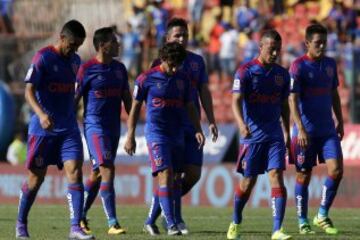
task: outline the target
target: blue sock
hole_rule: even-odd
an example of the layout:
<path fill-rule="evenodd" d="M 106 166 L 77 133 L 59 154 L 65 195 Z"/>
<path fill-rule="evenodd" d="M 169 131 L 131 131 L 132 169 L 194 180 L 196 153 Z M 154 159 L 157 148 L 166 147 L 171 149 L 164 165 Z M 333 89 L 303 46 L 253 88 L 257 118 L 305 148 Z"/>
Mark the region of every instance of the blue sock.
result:
<path fill-rule="evenodd" d="M 88 211 L 91 207 L 96 198 L 99 191 L 100 185 L 100 181 L 93 181 L 89 179 L 88 179 L 84 187 L 84 205 L 83 214 L 83 218 L 87 218 L 86 217 Z"/>
<path fill-rule="evenodd" d="M 155 224 L 157 218 L 160 216 L 161 212 L 160 202 L 159 200 L 158 189 L 154 190 L 153 196 L 149 212 L 147 220 L 146 219 L 145 224 Z"/>
<path fill-rule="evenodd" d="M 328 212 L 335 198 L 340 181 L 338 181 L 329 176 L 328 176 L 323 186 L 321 203 L 320 206 L 318 214 L 319 217 L 328 217 Z"/>
<path fill-rule="evenodd" d="M 298 181 L 296 181 L 295 188 L 295 202 L 297 213 L 299 225 L 300 224 L 308 223 L 308 184 L 303 183 Z"/>
<path fill-rule="evenodd" d="M 160 205 L 165 217 L 167 224 L 168 228 L 169 228 L 175 224 L 174 217 L 174 207 L 173 200 L 171 192 L 169 188 L 165 186 L 166 187 L 159 187 L 159 197 Z"/>
<path fill-rule="evenodd" d="M 114 225 L 118 223 L 116 216 L 115 196 L 115 193 L 113 184 L 108 182 L 101 182 L 100 190 L 100 194 L 102 201 L 103 207 L 108 220 L 108 223 L 109 227 Z"/>
<path fill-rule="evenodd" d="M 181 208 L 181 206 L 182 188 L 181 183 L 182 185 L 182 180 L 180 179 L 178 179 L 174 181 L 174 194 L 173 192 L 174 200 L 174 217 L 176 224 L 183 222 L 185 221 L 182 219 Z"/>
<path fill-rule="evenodd" d="M 286 197 L 287 199 L 286 193 L 286 189 L 284 188 L 272 188 L 272 194 L 271 192 L 272 199 L 272 203 L 271 201 L 273 213 L 273 232 L 280 230 L 283 220 L 285 212 L 286 202 Z"/>
<path fill-rule="evenodd" d="M 84 195 L 84 188 L 82 183 L 75 183 L 73 184 L 68 184 L 68 190 L 67 197 L 69 206 L 70 216 L 70 221 L 72 226 L 79 226 L 80 221 L 82 218 L 83 207 Z"/>
<path fill-rule="evenodd" d="M 234 196 L 233 208 L 233 222 L 236 224 L 240 224 L 242 221 L 242 212 L 250 196 L 241 191 L 240 187 L 236 188 Z"/>
<path fill-rule="evenodd" d="M 27 182 L 24 182 L 22 186 L 19 199 L 18 216 L 17 218 L 18 222 L 25 224 L 27 224 L 28 215 L 32 205 L 34 202 L 38 189 L 30 190 L 28 187 L 28 186 Z"/>

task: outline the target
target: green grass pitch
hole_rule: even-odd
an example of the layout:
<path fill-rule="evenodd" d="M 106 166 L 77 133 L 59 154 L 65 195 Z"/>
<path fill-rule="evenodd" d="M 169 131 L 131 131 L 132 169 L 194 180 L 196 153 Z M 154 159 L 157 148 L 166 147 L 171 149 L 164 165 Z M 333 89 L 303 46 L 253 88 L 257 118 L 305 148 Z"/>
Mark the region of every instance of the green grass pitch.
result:
<path fill-rule="evenodd" d="M 231 218 L 232 208 L 187 207 L 183 209 L 184 218 L 191 232 L 188 236 L 167 237 L 162 230 L 162 235 L 158 237 L 152 237 L 142 233 L 142 226 L 148 210 L 146 206 L 124 206 L 118 205 L 117 210 L 121 223 L 128 231 L 127 234 L 119 236 L 108 236 L 106 222 L 102 207 L 100 205 L 96 205 L 89 211 L 90 225 L 97 239 L 178 239 L 215 240 L 226 239 L 226 232 Z M 68 231 L 69 217 L 68 210 L 66 205 L 43 205 L 35 204 L 30 213 L 29 222 L 29 228 L 31 239 L 41 240 L 54 239 L 67 239 Z M 288 208 L 284 223 L 284 227 L 287 232 L 293 235 L 294 239 L 360 239 L 360 209 L 331 209 L 331 216 L 335 225 L 340 230 L 340 234 L 336 236 L 329 236 L 325 234 L 320 230 L 316 228 L 317 234 L 312 236 L 303 236 L 298 234 L 294 208 Z M 246 209 L 244 213 L 243 230 L 242 240 L 253 239 L 270 239 L 270 235 L 272 223 L 271 218 L 271 209 L 265 208 L 258 209 Z M 15 235 L 14 231 L 17 208 L 15 205 L 0 205 L 0 240 L 6 240 L 15 239 Z M 314 215 L 316 209 L 310 209 L 310 216 Z M 161 230 L 160 223 L 158 224 Z"/>

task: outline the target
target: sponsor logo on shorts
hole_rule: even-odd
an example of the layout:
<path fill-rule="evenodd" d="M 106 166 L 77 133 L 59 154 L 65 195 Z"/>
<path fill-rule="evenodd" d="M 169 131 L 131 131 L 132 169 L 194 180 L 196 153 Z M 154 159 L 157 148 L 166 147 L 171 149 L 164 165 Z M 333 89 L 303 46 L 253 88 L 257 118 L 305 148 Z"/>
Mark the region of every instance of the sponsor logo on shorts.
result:
<path fill-rule="evenodd" d="M 163 161 L 161 157 L 156 157 L 155 159 L 154 157 L 154 162 L 157 167 L 161 166 L 163 163 Z"/>
<path fill-rule="evenodd" d="M 298 156 L 297 154 L 297 160 L 298 164 L 303 164 L 305 161 L 305 156 L 303 154 L 299 154 Z"/>

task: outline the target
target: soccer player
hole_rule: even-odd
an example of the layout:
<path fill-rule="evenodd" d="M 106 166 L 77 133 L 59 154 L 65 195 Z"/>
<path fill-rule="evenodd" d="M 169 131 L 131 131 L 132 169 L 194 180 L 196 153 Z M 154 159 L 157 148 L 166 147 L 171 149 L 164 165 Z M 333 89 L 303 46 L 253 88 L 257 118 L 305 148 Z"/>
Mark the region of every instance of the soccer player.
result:
<path fill-rule="evenodd" d="M 312 168 L 317 165 L 317 158 L 320 164 L 326 162 L 328 175 L 323 186 L 322 197 L 318 213 L 313 220 L 313 224 L 321 228 L 328 234 L 337 234 L 338 230 L 334 226 L 328 215 L 329 210 L 333 202 L 343 174 L 343 164 L 342 153 L 340 142 L 344 134 L 343 121 L 339 95 L 337 89 L 338 83 L 336 63 L 334 59 L 325 56 L 326 45 L 327 41 L 327 30 L 321 25 L 315 24 L 307 27 L 306 31 L 305 42 L 307 49 L 307 53 L 293 62 L 290 69 L 291 80 L 290 107 L 294 124 L 291 148 L 291 162 L 295 164 L 296 172 L 295 198 L 299 225 L 299 230 L 301 234 L 313 234 L 314 232 L 310 227 L 307 214 L 308 212 L 308 186 L 311 178 Z M 332 117 L 332 110 L 334 111 L 337 122 L 336 127 Z"/>
<path fill-rule="evenodd" d="M 124 102 L 125 110 L 129 113 L 131 106 L 131 95 L 129 91 L 128 77 L 125 66 L 112 58 L 117 57 L 119 52 L 119 44 L 115 34 L 109 26 L 95 31 L 93 39 L 94 46 L 97 53 L 96 56 L 81 66 L 77 75 L 76 102 L 83 96 L 84 108 L 84 131 L 87 144 L 93 164 L 93 170 L 86 184 L 85 191 L 85 201 L 83 217 L 81 222 L 81 226 L 85 232 L 90 233 L 91 232 L 87 225 L 86 214 L 91 205 L 95 199 L 99 189 L 103 205 L 108 221 L 109 230 L 107 234 L 114 235 L 125 233 L 124 229 L 120 227 L 116 214 L 114 183 L 114 174 L 115 168 L 114 164 L 120 136 L 120 125 L 121 103 Z"/>
<path fill-rule="evenodd" d="M 233 220 L 230 225 L 227 234 L 227 239 L 240 239 L 241 232 L 242 212 L 245 205 L 257 180 L 257 176 L 267 171 L 269 177 L 271 188 L 271 202 L 273 218 L 273 227 L 271 239 L 291 239 L 291 236 L 283 232 L 282 228 L 282 224 L 285 212 L 286 202 L 287 197 L 283 179 L 283 172 L 285 165 L 286 146 L 290 143 L 289 130 L 289 118 L 288 99 L 290 78 L 287 70 L 275 63 L 276 60 L 280 53 L 282 41 L 281 37 L 277 31 L 271 29 L 265 31 L 261 37 L 259 45 L 260 53 L 257 59 L 253 60 L 239 68 L 236 73 L 233 85 L 233 102 L 232 106 L 235 118 L 240 131 L 240 150 L 237 165 L 237 169 L 243 176 L 235 190 Z M 282 118 L 284 132 L 283 133 L 280 118 Z"/>
<path fill-rule="evenodd" d="M 28 180 L 24 182 L 21 188 L 16 229 L 16 237 L 24 239 L 29 238 L 28 227 L 28 214 L 46 174 L 48 165 L 57 165 L 59 169 L 64 168 L 68 182 L 68 190 L 67 197 L 69 205 L 71 227 L 69 239 L 90 239 L 94 237 L 83 232 L 79 225 L 82 214 L 83 200 L 82 166 L 83 160 L 83 151 L 81 139 L 75 115 L 74 98 L 76 74 L 80 64 L 80 57 L 75 53 L 82 44 L 86 35 L 83 25 L 75 20 L 71 20 L 62 27 L 59 40 L 56 44 L 44 48 L 38 51 L 33 58 L 32 63 L 26 77 L 25 97 L 34 112 L 29 125 L 28 147 L 26 165 L 28 172 Z"/>
<path fill-rule="evenodd" d="M 196 107 L 199 114 L 200 114 L 200 106 L 199 97 L 209 123 L 209 129 L 212 136 L 212 140 L 215 142 L 218 136 L 218 132 L 213 112 L 213 107 L 211 95 L 208 86 L 208 77 L 206 72 L 204 60 L 198 55 L 190 51 L 186 51 L 186 57 L 181 66 L 182 71 L 185 71 L 190 78 L 191 97 Z M 198 147 L 197 139 L 195 139 L 195 128 L 187 116 L 185 116 L 185 120 L 183 124 L 185 131 L 185 155 L 183 160 L 185 165 L 184 168 L 184 177 L 179 185 L 182 197 L 183 196 L 188 193 L 201 177 L 201 169 L 203 162 L 203 149 Z M 172 18 L 167 25 L 166 39 L 166 43 L 177 42 L 186 48 L 188 40 L 188 28 L 187 23 L 184 19 L 178 18 Z M 154 194 L 152 201 L 152 206 L 149 213 L 148 218 L 145 223 L 145 229 L 147 229 L 149 233 L 157 229 L 155 222 L 161 211 L 158 198 L 159 198 L 156 188 Z M 178 226 L 182 233 L 183 234 L 188 234 L 189 232 L 182 218 L 179 221 Z M 153 66 L 159 65 L 159 59 L 154 61 Z"/>
<path fill-rule="evenodd" d="M 181 231 L 178 228 L 178 222 L 181 216 L 181 183 L 181 176 L 183 159 L 184 143 L 184 130 L 182 126 L 185 116 L 184 111 L 187 110 L 188 116 L 194 124 L 194 137 L 198 143 L 197 147 L 201 149 L 205 140 L 201 128 L 198 114 L 190 96 L 190 82 L 186 73 L 179 68 L 186 56 L 186 50 L 177 42 L 167 43 L 159 50 L 159 57 L 161 60 L 161 64 L 140 75 L 135 82 L 134 94 L 134 99 L 128 121 L 128 133 L 125 148 L 126 152 L 131 155 L 135 152 L 135 128 L 142 103 L 145 100 L 147 113 L 145 132 L 151 164 L 152 172 L 153 176 L 157 176 L 158 182 L 158 199 L 167 224 L 168 235 L 180 235 Z M 159 234 L 158 228 L 151 232 L 144 229 L 152 235 Z"/>

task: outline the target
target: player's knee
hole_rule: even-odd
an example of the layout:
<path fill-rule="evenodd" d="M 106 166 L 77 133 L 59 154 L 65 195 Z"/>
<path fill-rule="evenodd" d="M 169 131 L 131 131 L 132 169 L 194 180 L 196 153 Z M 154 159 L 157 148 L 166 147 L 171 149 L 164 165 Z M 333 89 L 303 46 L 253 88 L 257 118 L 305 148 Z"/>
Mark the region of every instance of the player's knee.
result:
<path fill-rule="evenodd" d="M 296 182 L 302 184 L 308 185 L 310 181 L 311 177 L 311 171 L 306 171 L 308 172 L 297 172 L 296 177 Z"/>
<path fill-rule="evenodd" d="M 33 177 L 29 179 L 28 184 L 29 189 L 39 189 L 42 184 L 44 181 L 45 177 L 43 176 L 35 176 L 37 177 Z"/>
<path fill-rule="evenodd" d="M 342 179 L 343 175 L 343 169 L 341 168 L 336 168 L 331 170 L 330 170 L 328 174 L 329 174 L 330 177 L 338 181 L 340 181 Z"/>

